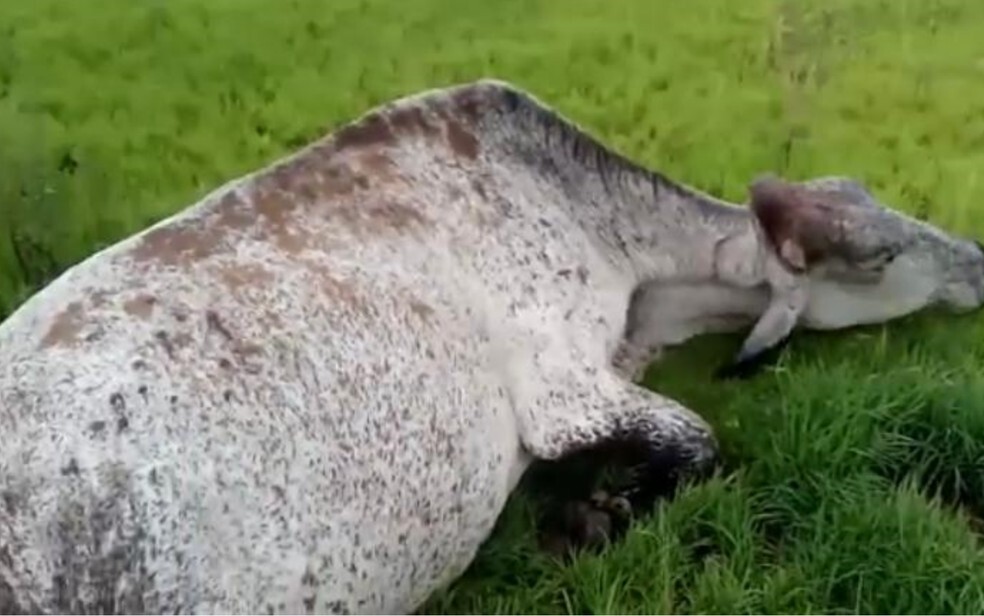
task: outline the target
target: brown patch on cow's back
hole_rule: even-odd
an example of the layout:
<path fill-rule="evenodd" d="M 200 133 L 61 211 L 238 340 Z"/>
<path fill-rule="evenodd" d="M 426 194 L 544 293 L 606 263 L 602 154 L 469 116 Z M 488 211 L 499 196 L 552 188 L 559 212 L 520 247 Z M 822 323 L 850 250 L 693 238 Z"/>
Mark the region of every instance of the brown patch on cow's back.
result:
<path fill-rule="evenodd" d="M 241 231 L 249 228 L 256 222 L 253 214 L 235 191 L 230 191 L 221 197 L 215 205 L 216 217 L 213 224 L 220 229 Z"/>
<path fill-rule="evenodd" d="M 435 102 L 431 104 L 435 112 L 442 118 L 445 128 L 445 136 L 448 145 L 456 156 L 469 160 L 473 160 L 477 158 L 480 148 L 479 140 L 471 127 L 476 123 L 469 120 L 467 114 L 460 113 L 460 109 L 453 105 L 449 109 L 446 102 L 442 103 Z"/>
<path fill-rule="evenodd" d="M 352 148 L 362 148 L 372 146 L 385 146 L 393 144 L 395 140 L 390 124 L 384 116 L 378 112 L 373 112 L 356 122 L 348 125 L 335 132 L 334 143 L 339 150 L 344 150 Z"/>
<path fill-rule="evenodd" d="M 125 301 L 123 305 L 123 310 L 128 314 L 135 317 L 146 319 L 152 315 L 157 302 L 157 298 L 151 295 L 145 294 L 141 294 Z"/>
<path fill-rule="evenodd" d="M 367 206 L 366 211 L 370 220 L 370 230 L 378 232 L 387 228 L 399 231 L 405 231 L 415 225 L 423 226 L 430 223 L 429 219 L 422 214 L 418 209 L 395 201 L 386 201 L 378 205 Z"/>
<path fill-rule="evenodd" d="M 359 182 L 359 178 L 345 158 L 336 151 L 319 145 L 292 160 L 282 163 L 266 178 L 261 179 L 257 184 L 256 191 L 280 193 L 281 197 L 289 196 L 301 198 L 293 201 L 294 207 L 303 203 L 312 203 L 337 197 L 350 195 Z"/>
<path fill-rule="evenodd" d="M 422 108 L 415 106 L 409 106 L 407 107 L 395 109 L 390 112 L 390 120 L 393 127 L 402 134 L 417 135 L 422 135 L 428 137 L 437 137 L 439 134 L 439 128 L 428 120 Z"/>
<path fill-rule="evenodd" d="M 360 167 L 375 180 L 386 182 L 391 180 L 396 173 L 396 165 L 391 157 L 386 153 L 379 151 L 371 151 L 365 153 L 359 157 Z"/>
<path fill-rule="evenodd" d="M 319 174 L 318 182 L 315 192 L 317 199 L 329 199 L 351 195 L 355 188 L 355 174 L 349 165 L 344 163 L 331 164 L 325 169 L 323 174 Z"/>
<path fill-rule="evenodd" d="M 380 195 L 368 195 L 400 177 L 398 166 L 387 150 L 403 135 L 419 133 L 439 140 L 441 136 L 440 123 L 420 107 L 408 106 L 373 112 L 354 123 L 341 128 L 333 135 L 246 181 L 197 213 L 147 232 L 130 253 L 136 262 L 152 262 L 181 267 L 227 253 L 237 234 L 249 240 L 268 243 L 281 252 L 294 256 L 308 248 L 323 247 L 325 240 L 315 229 L 336 222 L 357 232 L 377 233 L 388 229 L 400 231 L 428 221 L 418 210 Z M 458 125 L 447 129 L 447 140 L 460 156 L 475 157 L 478 144 L 468 130 Z"/>
<path fill-rule="evenodd" d="M 147 232 L 130 252 L 131 257 L 138 263 L 155 262 L 171 266 L 180 266 L 210 258 L 225 249 L 229 234 L 249 229 L 257 219 L 234 189 L 229 191 L 205 206 L 205 211 L 189 218 L 176 220 Z"/>
<path fill-rule="evenodd" d="M 41 348 L 46 349 L 56 347 L 70 347 L 76 345 L 81 339 L 80 335 L 84 326 L 85 312 L 82 302 L 77 301 L 70 303 L 67 307 L 57 314 L 41 342 Z"/>
<path fill-rule="evenodd" d="M 258 264 L 254 264 L 230 262 L 216 267 L 215 272 L 220 282 L 231 291 L 236 292 L 245 288 L 262 289 L 275 281 L 275 276 L 267 269 Z"/>
<path fill-rule="evenodd" d="M 266 203 L 260 205 L 267 210 L 266 219 L 273 223 L 274 227 L 282 229 L 288 213 L 298 211 L 302 206 L 320 204 L 352 196 L 357 188 L 368 188 L 369 182 L 363 175 L 355 171 L 350 163 L 335 150 L 319 146 L 310 150 L 296 159 L 283 164 L 268 178 L 259 179 L 254 193 L 265 195 Z M 355 158 L 364 172 L 387 177 L 393 172 L 394 165 L 389 157 L 376 149 L 368 149 Z M 292 201 L 285 207 L 283 202 L 288 198 Z M 277 198 L 281 201 L 278 207 Z"/>
<path fill-rule="evenodd" d="M 467 129 L 459 122 L 453 119 L 448 119 L 446 123 L 448 143 L 455 154 L 469 160 L 475 160 L 479 153 L 479 142 L 474 133 Z"/>
<path fill-rule="evenodd" d="M 133 259 L 138 262 L 157 262 L 167 265 L 174 266 L 204 259 L 216 253 L 220 247 L 219 238 L 210 230 L 203 226 L 203 221 L 181 221 L 151 230 L 143 236 L 140 242 L 130 253 Z"/>
<path fill-rule="evenodd" d="M 258 226 L 267 236 L 271 238 L 277 247 L 289 254 L 295 254 L 306 248 L 310 240 L 307 230 L 296 224 L 292 225 L 292 215 L 296 213 L 299 206 L 298 201 L 290 198 L 290 193 L 283 193 L 275 187 L 263 186 L 258 186 L 253 197 L 253 205 L 259 219 Z"/>
<path fill-rule="evenodd" d="M 359 195 L 392 182 L 398 175 L 397 165 L 382 147 L 370 147 L 373 141 L 365 140 L 358 151 L 344 153 L 334 148 L 318 146 L 287 162 L 265 177 L 258 178 L 251 190 L 253 207 L 258 230 L 284 252 L 294 255 L 305 249 L 323 245 L 326 239 L 316 234 L 311 227 L 338 221 L 342 226 L 358 231 L 378 233 L 387 229 L 404 230 L 412 223 L 426 222 L 422 214 L 409 207 L 389 202 L 378 205 L 379 197 L 372 197 L 364 201 L 357 199 Z"/>

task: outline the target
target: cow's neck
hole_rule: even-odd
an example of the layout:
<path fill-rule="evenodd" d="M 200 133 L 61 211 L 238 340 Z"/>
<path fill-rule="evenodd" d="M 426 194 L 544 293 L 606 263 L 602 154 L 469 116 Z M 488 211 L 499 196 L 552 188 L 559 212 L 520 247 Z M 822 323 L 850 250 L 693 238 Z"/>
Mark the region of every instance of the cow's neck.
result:
<path fill-rule="evenodd" d="M 758 256 L 760 243 L 756 227 L 748 210 L 719 200 L 655 176 L 648 195 L 627 193 L 613 205 L 623 214 L 611 220 L 609 232 L 629 258 L 638 282 L 653 280 L 682 281 L 706 281 L 717 276 L 722 249 L 727 243 L 735 259 L 752 260 Z"/>
<path fill-rule="evenodd" d="M 748 209 L 713 198 L 655 175 L 626 177 L 618 186 L 590 187 L 573 207 L 572 215 L 576 217 L 586 233 L 625 264 L 635 284 L 653 281 L 694 282 L 709 282 L 741 263 L 743 269 L 757 273 L 762 253 L 761 235 Z"/>
<path fill-rule="evenodd" d="M 636 163 L 613 151 L 562 118 L 540 114 L 528 130 L 511 133 L 508 148 L 509 155 L 520 160 L 522 168 L 533 171 L 537 179 L 552 185 L 568 215 L 614 259 L 625 264 L 637 284 L 652 280 L 703 281 L 715 274 L 714 258 L 724 240 L 742 248 L 733 252 L 737 258 L 759 259 L 762 253 L 760 235 L 749 209 L 713 197 L 673 181 Z"/>

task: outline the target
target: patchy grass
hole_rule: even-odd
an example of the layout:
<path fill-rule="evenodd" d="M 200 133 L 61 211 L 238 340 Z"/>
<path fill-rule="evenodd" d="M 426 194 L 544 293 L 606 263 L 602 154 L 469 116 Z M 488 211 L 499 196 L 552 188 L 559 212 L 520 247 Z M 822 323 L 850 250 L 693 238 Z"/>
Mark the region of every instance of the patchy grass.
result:
<path fill-rule="evenodd" d="M 842 172 L 864 179 L 886 202 L 952 229 L 983 237 L 984 161 L 984 54 L 978 40 L 984 4 L 974 0 L 563 0 L 497 0 L 477 4 L 446 0 L 89 0 L 10 0 L 0 3 L 0 316 L 68 265 L 191 202 L 223 181 L 269 161 L 391 97 L 487 75 L 507 79 L 532 90 L 631 157 L 720 196 L 741 201 L 746 182 L 759 171 L 773 170 L 793 178 Z M 924 315 L 885 327 L 798 337 L 778 368 L 747 383 L 711 383 L 709 370 L 738 342 L 734 336 L 699 339 L 652 370 L 648 383 L 706 414 L 718 429 L 728 460 L 727 474 L 689 489 L 633 528 L 625 542 L 564 567 L 536 553 L 531 538 L 532 501 L 518 494 L 468 574 L 424 608 L 432 612 L 979 613 L 984 607 L 984 555 L 976 534 L 984 508 L 984 344 L 980 318 Z"/>

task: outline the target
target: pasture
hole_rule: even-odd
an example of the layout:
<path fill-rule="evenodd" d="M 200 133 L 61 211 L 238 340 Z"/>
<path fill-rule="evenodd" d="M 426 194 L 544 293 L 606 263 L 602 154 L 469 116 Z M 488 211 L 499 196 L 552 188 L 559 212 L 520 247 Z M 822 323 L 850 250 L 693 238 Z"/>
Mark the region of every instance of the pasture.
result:
<path fill-rule="evenodd" d="M 386 100 L 425 89 L 490 75 L 528 89 L 614 148 L 667 176 L 732 201 L 743 202 L 747 181 L 764 170 L 795 179 L 827 174 L 851 175 L 865 182 L 881 200 L 954 232 L 984 236 L 984 104 L 984 49 L 978 40 L 984 5 L 976 0 L 493 0 L 477 3 L 446 0 L 10 0 L 0 3 L 0 319 L 67 266 L 187 205 L 225 181 L 266 164 Z M 888 325 L 834 333 L 797 335 L 776 367 L 747 382 L 713 382 L 711 372 L 741 342 L 738 336 L 707 337 L 674 352 L 649 372 L 646 383 L 707 416 L 725 449 L 725 470 L 719 477 L 687 489 L 634 526 L 625 541 L 565 566 L 538 553 L 532 534 L 536 500 L 517 493 L 471 570 L 422 610 L 433 613 L 749 613 L 980 613 L 984 606 L 984 397 L 984 317 L 926 314 Z"/>

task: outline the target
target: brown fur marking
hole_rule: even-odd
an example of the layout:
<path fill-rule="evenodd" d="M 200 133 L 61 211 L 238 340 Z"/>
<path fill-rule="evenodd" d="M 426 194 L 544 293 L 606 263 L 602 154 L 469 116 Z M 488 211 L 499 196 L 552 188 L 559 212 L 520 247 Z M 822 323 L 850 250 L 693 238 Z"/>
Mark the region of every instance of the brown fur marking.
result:
<path fill-rule="evenodd" d="M 379 205 L 366 208 L 370 221 L 370 230 L 378 232 L 388 228 L 398 231 L 405 231 L 415 224 L 424 225 L 429 224 L 429 220 L 415 208 L 395 202 L 385 202 Z"/>
<path fill-rule="evenodd" d="M 246 288 L 260 288 L 274 281 L 274 275 L 268 270 L 259 265 L 243 264 L 233 264 L 221 265 L 215 270 L 219 279 L 225 287 L 231 291 L 236 292 Z"/>
<path fill-rule="evenodd" d="M 392 126 L 402 133 L 410 135 L 422 135 L 426 137 L 437 137 L 439 133 L 438 128 L 427 120 L 427 119 L 421 108 L 415 107 L 397 110 L 391 113 L 390 118 Z"/>
<path fill-rule="evenodd" d="M 454 152 L 461 157 L 470 160 L 475 160 L 479 152 L 479 141 L 473 133 L 465 129 L 461 123 L 452 119 L 448 119 L 446 125 L 448 142 Z"/>
<path fill-rule="evenodd" d="M 85 312 L 81 302 L 72 302 L 61 312 L 57 315 L 41 342 L 41 348 L 46 349 L 58 346 L 70 347 L 76 345 L 81 340 L 80 335 L 84 325 Z"/>
<path fill-rule="evenodd" d="M 298 203 L 274 189 L 264 187 L 257 190 L 253 200 L 254 207 L 260 219 L 260 226 L 282 251 L 289 254 L 295 254 L 307 247 L 310 238 L 304 231 L 291 229 L 291 216 L 298 207 Z"/>
<path fill-rule="evenodd" d="M 168 226 L 155 229 L 147 233 L 131 255 L 136 262 L 156 262 L 166 265 L 175 266 L 205 259 L 217 253 L 220 248 L 220 239 L 215 230 L 204 226 L 202 221 L 189 220 L 177 222 Z"/>
<path fill-rule="evenodd" d="M 377 112 L 367 116 L 360 122 L 346 126 L 337 132 L 334 141 L 339 150 L 372 146 L 385 146 L 392 145 L 395 140 L 392 129 L 384 116 Z"/>
<path fill-rule="evenodd" d="M 154 296 L 146 294 L 141 294 L 124 302 L 123 307 L 124 311 L 129 315 L 143 319 L 149 318 L 153 313 L 157 300 Z"/>
<path fill-rule="evenodd" d="M 255 214 L 248 209 L 240 198 L 234 192 L 223 195 L 213 207 L 214 216 L 177 222 L 148 232 L 141 241 L 131 252 L 132 258 L 138 262 L 155 262 L 171 266 L 179 266 L 206 259 L 220 253 L 225 247 L 225 241 L 230 231 L 240 231 L 250 228 L 256 221 Z"/>
<path fill-rule="evenodd" d="M 380 180 L 390 180 L 396 175 L 396 166 L 391 157 L 384 153 L 379 151 L 372 151 L 366 153 L 359 157 L 359 162 L 362 169 L 376 178 Z"/>

